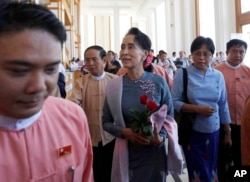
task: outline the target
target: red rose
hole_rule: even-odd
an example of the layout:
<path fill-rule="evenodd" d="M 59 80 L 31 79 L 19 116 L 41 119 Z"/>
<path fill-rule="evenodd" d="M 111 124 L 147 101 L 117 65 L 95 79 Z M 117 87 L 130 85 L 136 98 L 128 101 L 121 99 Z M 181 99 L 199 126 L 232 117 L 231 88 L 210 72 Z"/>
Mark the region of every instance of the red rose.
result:
<path fill-rule="evenodd" d="M 143 111 L 139 111 L 136 109 L 130 109 L 131 114 L 133 117 L 131 118 L 132 124 L 131 123 L 131 128 L 133 132 L 138 133 L 140 130 L 144 135 L 149 136 L 153 136 L 153 129 L 152 125 L 149 121 L 148 119 L 151 114 L 157 110 L 157 104 L 153 101 L 149 100 L 147 95 L 144 95 L 140 96 L 140 103 L 145 106 Z"/>
<path fill-rule="evenodd" d="M 148 96 L 147 95 L 144 95 L 140 96 L 140 103 L 144 105 L 146 105 L 148 101 Z"/>
<path fill-rule="evenodd" d="M 156 108 L 157 110 L 157 106 L 156 103 L 152 101 L 148 101 L 147 106 L 147 108 L 151 111 L 155 110 Z"/>

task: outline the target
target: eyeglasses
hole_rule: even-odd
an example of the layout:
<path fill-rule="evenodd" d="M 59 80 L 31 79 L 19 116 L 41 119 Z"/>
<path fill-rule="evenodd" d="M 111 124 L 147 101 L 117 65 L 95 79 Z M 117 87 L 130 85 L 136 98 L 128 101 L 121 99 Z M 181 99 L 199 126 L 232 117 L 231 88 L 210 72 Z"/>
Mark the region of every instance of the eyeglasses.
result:
<path fill-rule="evenodd" d="M 192 55 L 196 57 L 199 57 L 204 56 L 205 58 L 209 58 L 212 54 L 209 52 L 194 52 Z"/>

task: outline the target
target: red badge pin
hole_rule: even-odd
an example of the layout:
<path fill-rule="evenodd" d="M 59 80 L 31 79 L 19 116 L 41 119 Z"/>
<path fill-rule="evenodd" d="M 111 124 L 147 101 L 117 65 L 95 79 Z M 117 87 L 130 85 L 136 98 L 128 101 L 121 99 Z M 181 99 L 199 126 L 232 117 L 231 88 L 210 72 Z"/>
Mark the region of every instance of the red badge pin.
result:
<path fill-rule="evenodd" d="M 66 146 L 59 148 L 57 153 L 58 157 L 63 157 L 63 156 L 71 154 L 72 150 L 72 146 L 71 145 L 67 145 L 69 146 Z"/>

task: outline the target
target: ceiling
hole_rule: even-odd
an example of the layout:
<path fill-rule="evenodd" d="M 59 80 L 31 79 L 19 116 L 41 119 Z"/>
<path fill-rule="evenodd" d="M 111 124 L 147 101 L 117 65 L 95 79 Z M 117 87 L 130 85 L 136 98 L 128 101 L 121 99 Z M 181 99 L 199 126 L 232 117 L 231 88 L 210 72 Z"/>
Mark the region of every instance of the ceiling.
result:
<path fill-rule="evenodd" d="M 114 12 L 119 10 L 119 13 L 122 14 L 127 15 L 141 17 L 139 16 L 144 17 L 150 14 L 155 11 L 155 8 L 159 6 L 164 0 L 83 0 L 83 6 L 85 15 L 86 14 L 91 14 L 96 16 L 99 15 L 103 16 L 106 15 L 110 15 L 108 16 L 114 15 Z"/>

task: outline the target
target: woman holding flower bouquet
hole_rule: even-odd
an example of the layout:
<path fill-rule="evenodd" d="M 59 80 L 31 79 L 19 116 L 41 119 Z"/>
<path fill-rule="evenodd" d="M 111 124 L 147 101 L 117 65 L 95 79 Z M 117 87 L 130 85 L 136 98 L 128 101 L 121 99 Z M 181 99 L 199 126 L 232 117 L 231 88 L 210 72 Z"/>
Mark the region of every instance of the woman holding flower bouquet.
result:
<path fill-rule="evenodd" d="M 120 53 L 121 59 L 124 67 L 128 69 L 126 74 L 116 79 L 110 81 L 107 87 L 107 96 L 104 104 L 103 113 L 103 129 L 117 137 L 116 138 L 116 144 L 114 154 L 114 158 L 118 157 L 118 160 L 113 160 L 112 173 L 112 181 L 127 182 L 136 182 L 140 181 L 147 182 L 153 181 L 162 182 L 166 181 L 167 169 L 167 163 L 166 150 L 164 141 L 167 136 L 167 133 L 164 127 L 158 129 L 155 124 L 152 126 L 149 121 L 149 115 L 155 111 L 165 103 L 167 106 L 167 115 L 173 116 L 173 107 L 171 94 L 164 78 L 158 75 L 144 71 L 143 64 L 147 57 L 151 48 L 151 42 L 149 37 L 136 28 L 131 28 L 123 39 Z M 122 168 L 123 170 L 117 171 L 118 168 Z"/>

